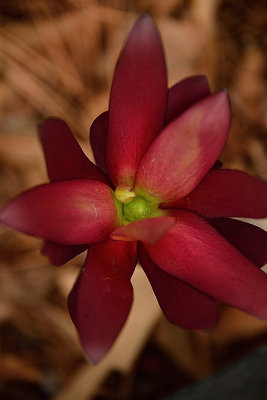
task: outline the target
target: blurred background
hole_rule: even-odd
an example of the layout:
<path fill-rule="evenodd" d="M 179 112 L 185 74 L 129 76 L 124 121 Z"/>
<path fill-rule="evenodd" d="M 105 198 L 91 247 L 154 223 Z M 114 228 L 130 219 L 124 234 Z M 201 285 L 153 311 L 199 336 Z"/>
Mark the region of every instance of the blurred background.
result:
<path fill-rule="evenodd" d="M 267 0 L 7 0 L 0 0 L 0 206 L 22 191 L 47 180 L 44 161 L 35 126 L 46 116 L 60 116 L 69 123 L 85 152 L 92 157 L 88 139 L 89 128 L 94 118 L 108 108 L 108 96 L 114 68 L 119 52 L 134 21 L 142 13 L 147 12 L 154 18 L 162 37 L 166 55 L 170 86 L 188 75 L 207 74 L 213 90 L 225 87 L 229 90 L 233 115 L 230 136 L 221 158 L 225 167 L 241 169 L 267 180 Z M 189 384 L 220 370 L 267 342 L 267 324 L 226 306 L 221 305 L 222 319 L 211 333 L 187 332 L 168 323 L 161 314 L 150 288 L 139 269 L 135 273 L 136 299 L 128 323 L 108 357 L 96 367 L 91 366 L 84 357 L 66 307 L 66 297 L 84 260 L 84 255 L 79 256 L 61 268 L 52 267 L 46 258 L 40 255 L 41 242 L 0 225 L 0 400 L 37 400 L 42 399 L 63 400 L 160 399 Z M 267 229 L 266 221 L 258 222 Z"/>

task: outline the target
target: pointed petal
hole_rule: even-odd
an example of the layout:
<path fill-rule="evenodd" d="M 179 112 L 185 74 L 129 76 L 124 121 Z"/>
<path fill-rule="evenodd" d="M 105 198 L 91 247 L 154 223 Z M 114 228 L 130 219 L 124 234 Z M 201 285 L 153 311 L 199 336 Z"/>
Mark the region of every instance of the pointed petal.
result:
<path fill-rule="evenodd" d="M 136 188 L 147 191 L 162 200 L 172 201 L 185 196 L 195 188 L 214 164 L 223 148 L 228 132 L 230 125 L 230 110 L 228 97 L 226 91 L 220 91 L 213 95 L 208 97 L 194 105 L 171 123 L 164 130 L 154 141 L 143 158 L 137 173 Z"/>
<path fill-rule="evenodd" d="M 25 192 L 9 203 L 0 213 L 0 221 L 6 225 L 23 232 L 49 240 L 54 242 L 66 244 L 86 244 L 106 239 L 111 231 L 117 226 L 117 210 L 115 206 L 111 189 L 103 183 L 91 180 L 74 180 L 41 185 Z"/>
<path fill-rule="evenodd" d="M 87 157 L 76 140 L 67 124 L 62 120 L 54 118 L 51 118 L 46 120 L 38 126 L 39 133 L 45 156 L 48 174 L 51 181 L 57 181 L 77 179 L 83 178 L 94 179 L 99 181 L 106 182 L 106 179 L 104 175 Z"/>
<path fill-rule="evenodd" d="M 96 163 L 102 171 L 106 172 L 105 154 L 106 140 L 107 135 L 108 131 L 108 110 L 99 115 L 93 122 L 90 129 L 90 141 Z"/>
<path fill-rule="evenodd" d="M 145 244 L 145 247 L 152 260 L 161 268 L 172 275 L 210 296 L 249 313 L 262 319 L 267 320 L 267 277 L 264 272 L 249 261 L 203 219 L 197 215 L 187 211 L 181 210 L 177 212 L 177 224 L 172 228 L 154 245 Z"/>
<path fill-rule="evenodd" d="M 167 121 L 167 125 L 176 118 L 191 106 L 210 94 L 210 90 L 208 81 L 206 75 L 199 75 L 186 78 L 176 84 L 169 89 L 168 94 Z"/>
<path fill-rule="evenodd" d="M 73 246 L 46 241 L 43 248 L 42 249 L 41 253 L 45 256 L 47 256 L 51 263 L 56 266 L 60 266 L 64 264 L 73 258 L 77 255 L 83 252 L 88 249 L 89 245 L 71 245 Z"/>
<path fill-rule="evenodd" d="M 208 222 L 222 235 L 235 247 L 246 257 L 254 264 L 261 267 L 267 263 L 267 232 L 260 228 L 254 225 L 241 221 L 235 220 L 228 218 L 217 218 L 215 219 L 209 219 Z"/>
<path fill-rule="evenodd" d="M 138 240 L 149 243 L 156 243 L 163 234 L 169 229 L 173 226 L 175 222 L 175 218 L 166 216 L 157 217 L 145 219 L 130 223 L 126 225 L 120 227 L 116 229 L 112 232 L 110 236 L 113 240 L 136 241 Z"/>
<path fill-rule="evenodd" d="M 235 170 L 212 170 L 195 189 L 186 197 L 174 202 L 163 205 L 164 208 L 176 207 L 179 208 L 186 208 L 196 212 L 207 218 L 230 217 L 239 217 L 262 218 L 267 217 L 267 183 L 244 172 Z"/>
<path fill-rule="evenodd" d="M 216 303 L 213 299 L 165 272 L 156 266 L 147 254 L 142 245 L 140 245 L 139 252 L 140 262 L 151 284 L 161 308 L 166 317 L 169 321 L 186 329 L 196 329 L 207 330 L 211 328 L 217 323 L 219 316 Z"/>
<path fill-rule="evenodd" d="M 104 356 L 111 346 L 122 328 L 128 315 L 132 303 L 133 295 L 132 284 L 131 286 L 130 279 L 137 261 L 136 243 L 116 242 L 109 240 L 104 242 L 91 245 L 88 254 L 84 267 L 69 296 L 68 304 L 71 317 L 78 331 L 81 342 L 89 359 L 96 363 Z"/>
<path fill-rule="evenodd" d="M 167 97 L 167 90 L 166 67 L 160 37 L 152 20 L 149 16 L 145 15 L 140 17 L 131 32 L 117 63 L 113 80 L 110 98 L 109 119 L 109 129 L 106 148 L 106 161 L 110 177 L 115 187 L 119 183 L 126 183 L 133 186 L 136 169 L 144 153 L 156 135 L 160 132 L 164 125 Z"/>

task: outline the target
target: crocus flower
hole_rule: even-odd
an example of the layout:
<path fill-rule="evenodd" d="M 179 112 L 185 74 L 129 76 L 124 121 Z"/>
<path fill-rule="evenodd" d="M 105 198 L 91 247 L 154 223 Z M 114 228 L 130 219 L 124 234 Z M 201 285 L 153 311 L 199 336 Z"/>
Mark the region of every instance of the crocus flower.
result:
<path fill-rule="evenodd" d="M 110 96 L 109 110 L 100 115 L 92 124 L 90 136 L 97 166 L 92 163 L 84 154 L 65 122 L 58 119 L 48 119 L 38 127 L 45 156 L 50 183 L 30 189 L 10 202 L 1 212 L 1 220 L 4 224 L 29 234 L 43 238 L 46 242 L 42 251 L 56 265 L 61 265 L 88 248 L 85 264 L 70 294 L 68 304 L 71 317 L 76 327 L 85 352 L 94 363 L 104 356 L 115 340 L 126 320 L 132 303 L 133 293 L 131 280 L 138 258 L 150 282 L 163 312 L 171 322 L 184 328 L 207 330 L 213 327 L 218 319 L 216 300 L 229 304 L 267 321 L 267 277 L 260 268 L 267 260 L 266 232 L 250 224 L 226 217 L 244 217 L 261 218 L 267 216 L 267 183 L 240 171 L 223 169 L 217 160 L 224 146 L 230 126 L 230 109 L 228 97 L 225 89 L 212 94 L 205 76 L 196 76 L 185 79 L 168 90 L 164 55 L 158 32 L 149 16 L 141 16 L 134 26 L 116 65 Z"/>

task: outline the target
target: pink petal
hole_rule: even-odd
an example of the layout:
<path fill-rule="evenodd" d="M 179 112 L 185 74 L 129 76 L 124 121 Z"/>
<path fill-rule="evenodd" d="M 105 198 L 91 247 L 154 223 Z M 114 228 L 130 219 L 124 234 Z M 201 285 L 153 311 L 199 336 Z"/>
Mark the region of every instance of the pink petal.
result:
<path fill-rule="evenodd" d="M 76 140 L 67 124 L 62 120 L 54 118 L 45 120 L 38 128 L 45 156 L 48 174 L 51 181 L 57 181 L 77 179 L 86 178 L 91 179 L 95 179 L 99 181 L 106 182 L 106 179 L 104 175 L 87 157 Z"/>
<path fill-rule="evenodd" d="M 169 89 L 168 96 L 167 119 L 167 124 L 176 118 L 181 114 L 188 108 L 210 94 L 210 90 L 208 81 L 205 75 L 199 75 L 186 78 L 176 84 Z"/>
<path fill-rule="evenodd" d="M 239 217 L 262 218 L 267 217 L 267 183 L 257 178 L 253 177 L 242 171 L 230 170 L 212 170 L 204 179 L 195 190 L 185 197 L 177 201 L 163 205 L 164 208 L 176 207 L 179 208 L 186 208 L 196 212 L 207 218 L 230 217 Z"/>
<path fill-rule="evenodd" d="M 115 206 L 111 189 L 103 183 L 91 180 L 75 180 L 73 181 L 66 181 L 41 185 L 25 192 L 9 203 L 0 213 L 0 221 L 5 224 L 13 228 L 32 235 L 44 238 L 49 241 L 66 244 L 86 244 L 106 239 L 111 231 L 117 226 L 117 210 Z"/>
<path fill-rule="evenodd" d="M 250 262 L 201 217 L 188 211 L 181 210 L 176 213 L 177 219 L 177 224 L 172 228 L 154 245 L 145 244 L 145 247 L 153 261 L 161 268 L 170 274 L 212 297 L 249 313 L 262 319 L 267 320 L 267 277 L 263 271 Z"/>
<path fill-rule="evenodd" d="M 136 190 L 144 190 L 149 192 L 160 200 L 172 201 L 185 196 L 193 190 L 200 182 L 206 174 L 212 167 L 217 159 L 224 145 L 230 125 L 230 110 L 228 96 L 225 91 L 221 91 L 204 99 L 193 106 L 167 126 L 161 134 L 155 139 L 142 160 L 137 173 L 136 186 Z"/>
<path fill-rule="evenodd" d="M 175 218 L 166 216 L 157 217 L 145 219 L 130 223 L 126 225 L 120 227 L 116 229 L 112 232 L 110 236 L 113 240 L 136 241 L 138 240 L 149 243 L 156 243 L 163 234 L 169 229 L 173 226 L 175 222 Z"/>
<path fill-rule="evenodd" d="M 217 218 L 208 220 L 209 223 L 221 234 L 235 247 L 246 257 L 254 264 L 260 267 L 267 263 L 267 232 L 260 228 L 254 225 L 241 221 L 235 220 L 228 218 Z"/>
<path fill-rule="evenodd" d="M 96 163 L 102 170 L 106 172 L 105 153 L 106 139 L 108 131 L 108 110 L 99 115 L 93 122 L 90 129 L 90 141 L 95 159 Z"/>
<path fill-rule="evenodd" d="M 111 346 L 122 328 L 128 315 L 132 303 L 133 295 L 133 291 L 130 279 L 136 264 L 137 258 L 136 243 L 116 242 L 109 240 L 104 242 L 92 245 L 90 247 L 84 267 L 69 296 L 68 306 L 71 317 L 78 331 L 81 342 L 89 359 L 96 363 L 104 356 Z"/>
<path fill-rule="evenodd" d="M 110 177 L 115 187 L 119 183 L 125 183 L 133 185 L 136 170 L 144 153 L 156 135 L 160 132 L 164 125 L 167 97 L 167 90 L 166 67 L 160 37 L 152 20 L 149 16 L 145 15 L 140 17 L 131 32 L 124 48 L 120 56 L 115 70 L 110 97 L 109 120 L 109 129 L 106 150 L 106 161 Z"/>
<path fill-rule="evenodd" d="M 43 255 L 48 257 L 50 261 L 53 265 L 60 266 L 64 264 L 73 258 L 77 255 L 83 252 L 88 249 L 89 245 L 71 245 L 73 246 L 46 241 L 43 248 L 41 252 Z"/>
<path fill-rule="evenodd" d="M 186 329 L 196 329 L 207 330 L 214 326 L 217 322 L 219 317 L 216 303 L 214 300 L 178 279 L 168 274 L 154 264 L 147 254 L 143 246 L 140 246 L 139 252 L 140 262 L 152 286 L 158 301 L 166 317 L 169 321 Z"/>

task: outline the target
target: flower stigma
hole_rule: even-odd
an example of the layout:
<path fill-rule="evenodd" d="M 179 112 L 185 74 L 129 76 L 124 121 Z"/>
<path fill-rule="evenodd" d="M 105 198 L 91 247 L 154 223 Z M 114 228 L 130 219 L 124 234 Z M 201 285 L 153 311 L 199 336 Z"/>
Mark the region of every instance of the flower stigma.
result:
<path fill-rule="evenodd" d="M 124 214 L 127 220 L 131 221 L 131 222 L 140 220 L 141 219 L 147 218 L 150 216 L 151 212 L 150 207 L 148 203 L 144 198 L 137 196 L 130 203 L 126 204 L 124 204 Z"/>
<path fill-rule="evenodd" d="M 151 214 L 151 208 L 148 201 L 144 198 L 140 196 L 137 196 L 133 188 L 129 185 L 125 184 L 121 184 L 116 188 L 115 192 L 115 196 L 118 201 L 122 204 L 122 212 L 124 219 L 124 223 L 127 223 L 137 221 L 141 219 L 148 218 Z"/>

